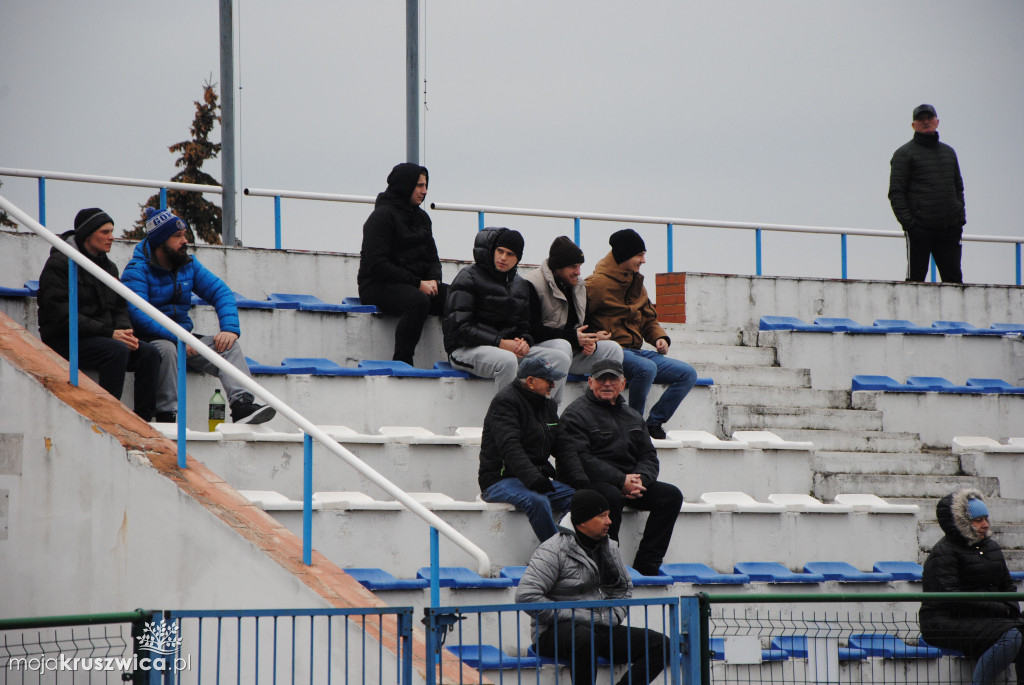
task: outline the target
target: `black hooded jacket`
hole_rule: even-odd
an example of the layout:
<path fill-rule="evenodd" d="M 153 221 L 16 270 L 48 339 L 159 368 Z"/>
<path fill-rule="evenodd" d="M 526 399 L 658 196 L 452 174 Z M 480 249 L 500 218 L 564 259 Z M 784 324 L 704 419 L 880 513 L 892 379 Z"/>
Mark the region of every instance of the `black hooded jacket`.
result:
<path fill-rule="evenodd" d="M 432 221 L 424 210 L 410 201 L 420 175 L 429 176 L 426 168 L 412 163 L 403 163 L 395 166 L 389 175 L 387 189 L 378 195 L 374 210 L 363 225 L 363 236 L 357 280 L 360 290 L 368 285 L 378 283 L 402 283 L 418 287 L 421 280 L 441 281 L 441 266 L 432 232 Z"/>
<path fill-rule="evenodd" d="M 938 134 L 923 134 L 915 131 L 913 139 L 896 150 L 891 160 L 891 171 L 889 192 L 888 196 L 895 216 L 905 231 L 918 229 L 940 232 L 958 231 L 966 224 L 965 211 L 964 187 L 955 151 L 949 145 L 939 142 Z"/>
<path fill-rule="evenodd" d="M 529 309 L 530 285 L 522 278 L 517 276 L 517 266 L 502 274 L 494 267 L 494 254 L 499 236 L 508 228 L 487 228 L 477 233 L 473 251 L 475 263 L 461 270 L 449 286 L 442 323 L 445 351 L 449 355 L 458 348 L 483 345 L 498 346 L 502 339 L 524 338 L 532 347 L 533 339 L 530 333 Z"/>
<path fill-rule="evenodd" d="M 1010 575 L 1000 545 L 990 537 L 981 538 L 971 527 L 966 505 L 969 499 L 984 499 L 979 490 L 963 489 L 941 498 L 936 509 L 937 519 L 945 535 L 933 548 L 924 564 L 923 592 L 1015 592 L 1015 585 Z M 1017 602 L 993 601 L 946 602 L 930 600 L 922 603 L 919 619 L 923 637 L 929 644 L 960 650 L 972 658 L 977 658 L 1005 632 L 1015 627 L 1024 628 Z"/>
<path fill-rule="evenodd" d="M 69 320 L 68 257 L 53 247 L 39 277 L 38 310 L 39 331 L 41 340 L 55 350 L 68 350 Z M 111 337 L 116 329 L 131 329 L 126 300 L 82 268 L 78 268 L 78 330 L 79 340 L 94 337 Z M 60 237 L 115 278 L 119 278 L 119 269 L 104 253 L 96 257 L 81 249 L 75 237 L 75 231 L 64 232 Z"/>

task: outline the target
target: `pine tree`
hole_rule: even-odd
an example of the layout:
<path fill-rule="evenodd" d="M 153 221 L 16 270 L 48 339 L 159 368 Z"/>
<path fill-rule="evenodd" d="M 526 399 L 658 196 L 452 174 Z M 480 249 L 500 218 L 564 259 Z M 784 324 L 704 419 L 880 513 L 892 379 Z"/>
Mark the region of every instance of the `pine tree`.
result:
<path fill-rule="evenodd" d="M 222 144 L 210 142 L 208 138 L 215 124 L 220 122 L 218 96 L 214 85 L 208 81 L 203 84 L 202 101 L 195 101 L 196 111 L 190 130 L 192 138 L 169 146 L 170 151 L 181 155 L 174 164 L 182 170 L 171 178 L 172 182 L 193 183 L 207 185 L 220 185 L 216 179 L 201 170 L 204 161 L 218 157 Z M 222 208 L 195 192 L 167 190 L 167 207 L 190 226 L 187 237 L 191 243 L 197 237 L 205 243 L 216 245 L 222 244 Z M 160 207 L 159 193 L 152 196 L 140 207 L 141 215 L 130 230 L 125 230 L 122 237 L 140 240 L 145 237 L 145 207 Z"/>
<path fill-rule="evenodd" d="M 10 219 L 7 212 L 0 210 L 0 226 L 5 227 L 13 228 L 17 229 L 17 223 Z M 0 186 L 1 188 L 4 182 L 0 181 Z"/>

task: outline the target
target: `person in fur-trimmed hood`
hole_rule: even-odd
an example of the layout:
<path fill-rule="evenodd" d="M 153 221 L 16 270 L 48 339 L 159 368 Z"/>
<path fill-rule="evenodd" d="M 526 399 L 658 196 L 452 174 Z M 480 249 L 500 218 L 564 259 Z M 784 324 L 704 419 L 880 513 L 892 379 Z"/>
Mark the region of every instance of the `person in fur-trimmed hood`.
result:
<path fill-rule="evenodd" d="M 924 565 L 923 592 L 1015 592 L 1015 587 L 999 544 L 990 537 L 989 511 L 981 491 L 965 488 L 943 497 L 936 506 L 937 519 L 945 535 L 935 544 Z M 1017 684 L 1024 685 L 1024 626 L 1018 602 L 985 600 L 962 602 L 929 600 L 922 603 L 919 620 L 923 638 L 931 645 L 960 650 L 969 658 L 978 659 L 971 682 L 976 684 L 991 683 L 1016 659 Z"/>

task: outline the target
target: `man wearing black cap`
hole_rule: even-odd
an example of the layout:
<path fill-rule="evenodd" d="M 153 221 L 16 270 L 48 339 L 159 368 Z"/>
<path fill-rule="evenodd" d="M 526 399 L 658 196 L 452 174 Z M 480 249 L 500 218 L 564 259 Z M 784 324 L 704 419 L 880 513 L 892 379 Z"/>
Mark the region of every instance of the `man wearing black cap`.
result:
<path fill-rule="evenodd" d="M 582 250 L 566 236 L 558 236 L 549 248 L 549 257 L 542 262 L 539 268 L 529 273 L 524 279 L 530 284 L 531 333 L 537 346 L 560 350 L 571 358 L 570 374 L 588 375 L 594 363 L 603 359 L 614 359 L 621 361 L 623 353 L 620 345 L 611 339 L 611 334 L 604 330 L 591 331 L 584 321 L 587 309 L 586 287 L 580 278 L 581 268 L 584 258 Z"/>
<path fill-rule="evenodd" d="M 943 282 L 962 283 L 961 259 L 963 226 L 966 222 L 964 188 L 956 154 L 952 147 L 939 141 L 937 112 L 932 105 L 922 104 L 914 109 L 912 124 L 914 135 L 911 141 L 898 148 L 892 156 L 890 182 L 888 195 L 894 214 L 905 232 L 907 249 L 907 281 L 924 282 L 928 270 L 929 256 L 933 257 Z"/>
<path fill-rule="evenodd" d="M 589 487 L 589 483 L 571 443 L 558 427 L 557 404 L 548 397 L 554 384 L 565 375 L 539 356 L 523 360 L 519 366 L 517 379 L 497 393 L 492 400 L 483 423 L 478 480 L 484 502 L 507 502 L 526 514 L 538 539 L 542 542 L 556 533 L 556 522 L 568 508 L 574 489 Z M 549 462 L 552 455 L 555 459 L 555 467 Z"/>
<path fill-rule="evenodd" d="M 623 505 L 650 513 L 632 565 L 643 575 L 658 575 L 683 501 L 683 495 L 675 485 L 658 481 L 660 466 L 658 457 L 641 415 L 625 403 L 621 397 L 625 382 L 622 365 L 613 360 L 604 360 L 594 365 L 585 394 L 576 399 L 566 408 L 561 417 L 562 428 L 571 439 L 593 489 L 601 493 L 610 504 L 611 522 L 610 537 L 618 541 Z"/>
<path fill-rule="evenodd" d="M 78 294 L 78 343 L 80 368 L 98 371 L 100 385 L 114 397 L 121 399 L 125 375 L 128 370 L 135 372 L 134 411 L 147 422 L 153 419 L 160 356 L 155 347 L 138 339 L 134 334 L 125 300 L 83 268 L 77 270 Z M 67 359 L 69 355 L 69 276 L 68 257 L 54 247 L 41 273 L 38 297 L 40 337 L 42 341 Z M 83 254 L 115 278 L 119 278 L 119 269 L 108 257 L 114 238 L 114 222 L 108 214 L 99 208 L 87 208 L 77 213 L 74 224 L 75 228 L 59 236 L 69 245 Z"/>
<path fill-rule="evenodd" d="M 611 524 L 608 502 L 599 492 L 580 489 L 573 495 L 570 508 L 573 531 L 563 529 L 540 545 L 533 554 L 518 586 L 515 599 L 519 603 L 577 602 L 625 599 L 631 598 L 632 584 L 629 574 L 620 557 L 617 544 L 608 536 Z M 593 683 L 594 661 L 600 656 L 610 659 L 614 666 L 628 664 L 629 668 L 619 681 L 619 685 L 650 683 L 665 667 L 667 640 L 663 634 L 649 629 L 625 625 L 627 607 L 530 611 L 532 635 L 538 654 L 571 664 L 572 683 L 581 685 Z"/>
<path fill-rule="evenodd" d="M 411 163 L 403 163 L 395 166 L 389 175 L 387 189 L 377 196 L 375 208 L 364 224 L 358 276 L 359 295 L 363 303 L 375 305 L 382 313 L 398 315 L 393 359 L 413 365 L 413 358 L 427 315 L 442 315 L 448 285 L 441 281 L 441 266 L 432 232 L 431 218 L 422 208 L 427 192 L 429 176 L 427 168 Z"/>
<path fill-rule="evenodd" d="M 194 334 L 202 342 L 211 347 L 243 374 L 249 375 L 248 365 L 238 340 L 241 332 L 234 293 L 226 284 L 189 253 L 185 222 L 166 209 L 146 208 L 146 238 L 137 245 L 124 273 L 123 283 L 190 333 L 194 330 L 190 313 L 192 292 L 216 309 L 220 330 L 214 336 Z M 141 338 L 153 342 L 161 356 L 156 412 L 156 421 L 173 422 L 177 419 L 177 388 L 178 370 L 177 337 L 148 315 L 133 305 L 129 305 L 129 314 Z M 277 412 L 271 407 L 255 403 L 253 395 L 229 375 L 222 372 L 191 348 L 186 347 L 187 367 L 218 376 L 224 387 L 233 422 L 258 424 L 271 420 Z"/>
<path fill-rule="evenodd" d="M 517 265 L 523 255 L 524 239 L 519 232 L 502 227 L 485 229 L 477 233 L 473 248 L 474 263 L 463 269 L 457 274 L 449 288 L 442 325 L 445 349 L 454 368 L 467 371 L 478 377 L 494 378 L 497 389 L 504 388 L 516 378 L 519 363 L 525 358 L 542 357 L 564 376 L 555 383 L 551 396 L 558 404 L 571 361 L 564 351 L 533 346 L 534 341 L 529 331 L 529 286 L 523 278 L 517 276 Z"/>
<path fill-rule="evenodd" d="M 673 416 L 679 405 L 696 383 L 697 373 L 690 364 L 667 356 L 671 340 L 658 322 L 655 308 L 650 300 L 639 271 L 645 261 L 646 247 L 642 238 L 635 230 L 626 228 L 613 233 L 609 240 L 612 250 L 597 265 L 593 274 L 586 279 L 588 306 L 587 321 L 593 328 L 610 331 L 612 339 L 624 348 L 623 367 L 629 380 L 629 405 L 643 416 L 650 389 L 655 382 L 668 385 L 662 395 L 651 409 L 647 419 L 648 430 L 652 438 L 664 439 L 666 435 L 663 425 Z M 654 349 L 643 349 L 644 342 L 649 343 Z"/>

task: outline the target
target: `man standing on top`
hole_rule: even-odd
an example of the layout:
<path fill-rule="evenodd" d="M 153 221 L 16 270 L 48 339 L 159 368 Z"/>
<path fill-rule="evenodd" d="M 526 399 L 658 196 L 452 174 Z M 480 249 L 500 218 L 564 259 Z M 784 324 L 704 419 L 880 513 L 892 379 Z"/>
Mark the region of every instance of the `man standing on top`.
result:
<path fill-rule="evenodd" d="M 524 279 L 531 285 L 531 332 L 536 346 L 562 350 L 571 359 L 570 374 L 588 375 L 594 363 L 603 359 L 622 360 L 623 352 L 621 346 L 611 339 L 611 334 L 605 330 L 591 331 L 584 321 L 587 310 L 587 296 L 586 287 L 579 277 L 584 257 L 582 250 L 566 236 L 559 236 L 549 247 L 549 257 L 542 262 L 539 268 L 529 273 Z"/>
<path fill-rule="evenodd" d="M 891 159 L 891 171 L 888 197 L 895 215 L 905 232 L 908 258 L 906 281 L 924 282 L 929 265 L 929 256 L 933 257 L 943 282 L 962 283 L 961 259 L 963 226 L 966 222 L 964 188 L 956 153 L 949 145 L 939 142 L 937 113 L 932 105 L 922 104 L 914 109 L 912 125 L 914 132 L 912 140 L 897 149 Z"/>
<path fill-rule="evenodd" d="M 240 329 L 236 302 L 233 291 L 220 279 L 189 254 L 185 222 L 167 210 L 146 208 L 147 236 L 136 247 L 132 258 L 123 273 L 123 283 L 187 331 L 192 332 L 193 323 L 189 315 L 192 292 L 216 308 L 220 330 L 215 336 L 195 334 L 200 341 L 210 346 L 242 373 L 250 375 L 246 360 L 238 341 Z M 159 385 L 157 393 L 157 421 L 174 422 L 177 417 L 177 337 L 139 309 L 130 304 L 129 311 L 133 323 L 141 338 L 151 341 L 159 350 L 161 357 Z M 233 422 L 258 424 L 268 421 L 277 413 L 272 407 L 255 404 L 253 395 L 191 348 L 186 347 L 188 368 L 218 375 L 225 390 Z"/>
<path fill-rule="evenodd" d="M 523 278 L 517 276 L 517 265 L 521 259 L 525 244 L 521 233 L 501 226 L 477 232 L 473 249 L 474 263 L 458 272 L 449 288 L 442 322 L 445 349 L 453 367 L 483 378 L 494 378 L 498 391 L 515 380 L 520 362 L 524 359 L 539 356 L 549 362 L 563 377 L 555 383 L 551 396 L 558 404 L 571 360 L 563 351 L 533 346 L 533 339 L 529 330 L 529 286 Z"/>
<path fill-rule="evenodd" d="M 646 247 L 642 238 L 636 231 L 627 228 L 613 233 L 609 240 L 612 250 L 597 265 L 592 275 L 586 279 L 588 303 L 587 321 L 591 328 L 610 331 L 612 338 L 624 348 L 623 368 L 630 383 L 629 405 L 643 416 L 648 394 L 653 383 L 668 384 L 660 399 L 651 409 L 646 421 L 650 437 L 662 440 L 667 436 L 662 426 L 672 417 L 679 405 L 696 383 L 697 373 L 690 364 L 667 356 L 671 341 L 664 329 L 659 325 L 654 305 L 650 301 L 639 269 L 645 262 Z M 654 346 L 655 350 L 641 349 L 645 341 Z"/>
<path fill-rule="evenodd" d="M 138 339 L 134 334 L 125 300 L 83 268 L 78 267 L 78 338 L 80 368 L 97 370 L 99 377 L 99 384 L 116 399 L 121 399 L 126 371 L 135 372 L 134 412 L 147 421 L 153 420 L 157 380 L 160 358 L 155 347 Z M 69 358 L 69 260 L 65 254 L 53 247 L 39 278 L 40 284 L 37 298 L 40 335 L 42 341 L 65 358 Z M 82 209 L 75 217 L 74 229 L 59 236 L 116 279 L 120 276 L 118 268 L 108 257 L 114 238 L 114 224 L 112 218 L 100 208 Z"/>
<path fill-rule="evenodd" d="M 363 303 L 375 305 L 382 313 L 398 315 L 393 359 L 413 365 L 413 358 L 427 315 L 442 315 L 448 286 L 441 281 L 441 266 L 432 232 L 431 218 L 422 208 L 427 192 L 429 176 L 427 168 L 411 163 L 403 163 L 395 166 L 387 178 L 388 188 L 377 196 L 375 208 L 364 224 L 358 279 L 359 296 Z"/>

